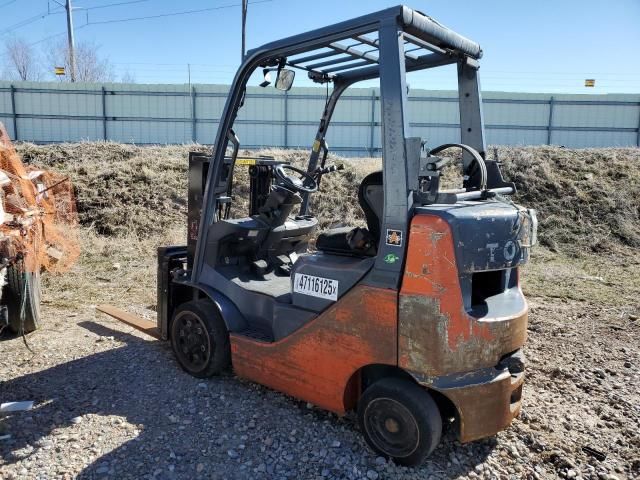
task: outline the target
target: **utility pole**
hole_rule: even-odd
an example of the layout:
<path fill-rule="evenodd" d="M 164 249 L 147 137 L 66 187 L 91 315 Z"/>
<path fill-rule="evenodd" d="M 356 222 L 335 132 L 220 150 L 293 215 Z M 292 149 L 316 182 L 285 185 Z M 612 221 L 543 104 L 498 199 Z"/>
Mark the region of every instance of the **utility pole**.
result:
<path fill-rule="evenodd" d="M 242 0 L 242 42 L 241 63 L 244 59 L 244 58 L 246 50 L 245 46 L 246 18 L 247 14 L 248 0 Z"/>
<path fill-rule="evenodd" d="M 76 72 L 75 51 L 75 47 L 73 27 L 72 7 L 71 0 L 66 0 L 66 4 L 65 6 L 67 19 L 68 37 L 68 43 L 69 55 L 71 82 L 76 82 Z"/>

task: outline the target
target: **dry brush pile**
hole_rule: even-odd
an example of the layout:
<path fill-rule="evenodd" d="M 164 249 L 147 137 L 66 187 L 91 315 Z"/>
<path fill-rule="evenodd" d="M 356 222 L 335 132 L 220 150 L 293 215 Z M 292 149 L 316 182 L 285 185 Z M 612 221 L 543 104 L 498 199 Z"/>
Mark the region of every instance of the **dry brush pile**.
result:
<path fill-rule="evenodd" d="M 538 210 L 540 219 L 540 242 L 551 250 L 576 255 L 593 252 L 619 252 L 640 247 L 640 148 L 573 149 L 545 147 L 501 147 L 497 149 L 505 177 L 515 182 L 518 188 L 516 201 Z M 106 235 L 133 234 L 143 239 L 184 224 L 186 211 L 187 155 L 190 150 L 208 151 L 206 147 L 190 145 L 145 147 L 112 143 L 80 143 L 40 146 L 29 144 L 18 145 L 18 149 L 25 162 L 53 168 L 70 176 L 76 188 L 80 222 L 86 226 L 93 226 L 98 233 Z M 329 162 L 345 164 L 344 172 L 326 176 L 323 180 L 322 191 L 314 196 L 314 208 L 321 221 L 321 229 L 336 223 L 353 224 L 363 219 L 357 200 L 357 186 L 365 174 L 379 167 L 379 161 L 372 159 L 343 159 L 333 156 Z M 239 166 L 236 170 L 236 214 L 246 212 L 248 189 L 247 168 Z M 308 152 L 271 149 L 259 152 L 300 165 L 307 159 Z"/>
<path fill-rule="evenodd" d="M 623 251 L 640 247 L 640 148 L 572 149 L 545 146 L 523 148 L 507 147 L 498 149 L 499 158 L 504 161 L 504 175 L 515 182 L 519 190 L 517 198 L 520 203 L 538 209 L 540 216 L 540 237 L 543 244 L 553 250 L 570 253 Z"/>

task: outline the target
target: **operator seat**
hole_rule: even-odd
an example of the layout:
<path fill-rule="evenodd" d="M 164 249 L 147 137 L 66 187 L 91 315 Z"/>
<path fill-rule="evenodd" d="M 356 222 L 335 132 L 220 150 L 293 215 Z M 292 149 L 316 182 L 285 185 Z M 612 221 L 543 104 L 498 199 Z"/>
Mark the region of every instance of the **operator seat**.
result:
<path fill-rule="evenodd" d="M 362 180 L 358 190 L 359 203 L 365 215 L 367 228 L 342 227 L 329 230 L 320 234 L 316 241 L 316 248 L 321 251 L 333 254 L 356 256 L 375 256 L 380 239 L 380 219 L 383 213 L 384 203 L 383 178 L 382 171 L 377 171 L 369 174 Z"/>

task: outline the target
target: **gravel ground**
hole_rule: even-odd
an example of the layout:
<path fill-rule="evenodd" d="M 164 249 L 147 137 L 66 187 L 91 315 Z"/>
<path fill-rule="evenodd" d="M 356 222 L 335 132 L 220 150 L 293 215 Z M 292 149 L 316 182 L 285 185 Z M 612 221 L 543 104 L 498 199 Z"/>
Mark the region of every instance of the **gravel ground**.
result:
<path fill-rule="evenodd" d="M 168 346 L 94 311 L 93 305 L 106 301 L 138 312 L 153 302 L 153 261 L 141 264 L 135 248 L 148 248 L 143 244 L 116 249 L 113 244 L 91 242 L 78 267 L 66 276 L 48 280 L 45 291 L 44 328 L 27 337 L 31 353 L 20 338 L 0 338 L 0 401 L 35 400 L 35 409 L 6 416 L 0 427 L 12 437 L 0 443 L 0 479 L 107 478 L 191 479 L 196 478 L 263 479 L 380 478 L 416 479 L 437 478 L 559 478 L 628 479 L 640 477 L 640 387 L 638 259 L 605 269 L 600 264 L 580 265 L 553 257 L 533 259 L 538 266 L 527 274 L 531 314 L 527 352 L 529 363 L 522 415 L 508 430 L 486 440 L 461 446 L 449 432 L 426 465 L 417 470 L 396 466 L 373 454 L 364 443 L 352 418 L 339 418 L 307 404 L 230 375 L 202 381 L 181 372 Z M 587 445 L 607 455 L 603 462 L 582 450 Z M 573 288 L 569 279 L 582 278 Z M 105 261 L 104 251 L 110 251 L 110 261 Z"/>

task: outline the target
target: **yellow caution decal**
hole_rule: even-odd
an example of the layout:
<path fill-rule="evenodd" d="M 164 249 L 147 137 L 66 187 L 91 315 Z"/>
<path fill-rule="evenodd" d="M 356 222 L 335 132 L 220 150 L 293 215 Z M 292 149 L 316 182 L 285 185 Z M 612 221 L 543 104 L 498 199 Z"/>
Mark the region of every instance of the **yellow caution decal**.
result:
<path fill-rule="evenodd" d="M 236 161 L 236 165 L 247 165 L 249 166 L 256 165 L 256 159 L 248 158 L 237 158 Z"/>

